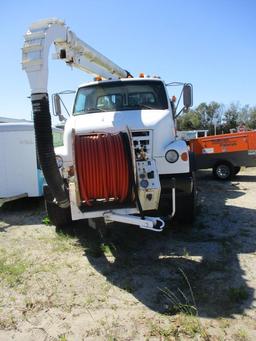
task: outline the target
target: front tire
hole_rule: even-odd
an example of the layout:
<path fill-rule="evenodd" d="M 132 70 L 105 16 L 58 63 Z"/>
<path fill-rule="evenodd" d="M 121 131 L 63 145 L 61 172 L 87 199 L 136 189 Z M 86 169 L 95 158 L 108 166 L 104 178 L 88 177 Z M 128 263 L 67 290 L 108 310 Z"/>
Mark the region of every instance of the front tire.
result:
<path fill-rule="evenodd" d="M 187 225 L 192 226 L 193 223 L 196 215 L 196 190 L 195 183 L 194 181 L 192 192 L 189 194 L 184 194 L 177 197 L 176 208 L 176 217 L 179 223 Z"/>
<path fill-rule="evenodd" d="M 44 186 L 44 194 L 46 210 L 51 223 L 56 226 L 56 232 L 59 233 L 72 234 L 73 231 L 71 213 L 70 208 L 62 208 L 57 205 L 53 200 L 54 200 L 53 196 L 48 186 Z"/>

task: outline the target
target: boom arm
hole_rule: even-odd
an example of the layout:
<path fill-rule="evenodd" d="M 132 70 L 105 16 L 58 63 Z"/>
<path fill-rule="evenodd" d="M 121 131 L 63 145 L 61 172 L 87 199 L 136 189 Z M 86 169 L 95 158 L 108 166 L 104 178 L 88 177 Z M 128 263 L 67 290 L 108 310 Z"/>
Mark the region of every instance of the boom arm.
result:
<path fill-rule="evenodd" d="M 30 83 L 31 91 L 31 100 L 33 109 L 34 123 L 36 142 L 39 159 L 45 179 L 55 199 L 55 202 L 62 208 L 66 209 L 69 205 L 69 199 L 66 187 L 58 169 L 54 151 L 51 127 L 51 120 L 47 90 L 48 76 L 48 57 L 50 46 L 54 42 L 57 54 L 57 58 L 63 59 L 69 64 L 91 74 L 100 76 L 106 79 L 110 78 L 115 79 L 128 77 L 129 73 L 118 66 L 84 42 L 77 38 L 75 34 L 66 27 L 63 21 L 56 19 L 49 19 L 39 21 L 31 25 L 28 31 L 25 35 L 25 40 L 22 52 L 22 67 L 26 72 Z"/>
<path fill-rule="evenodd" d="M 87 73 L 100 76 L 105 79 L 112 78 L 110 79 L 126 78 L 131 74 L 111 61 L 106 57 L 81 40 L 65 25 L 64 21 L 54 18 L 39 21 L 31 25 L 28 31 L 25 35 L 25 40 L 22 52 L 22 67 L 26 72 L 29 79 L 32 94 L 35 93 L 47 93 L 48 73 L 48 62 L 49 48 L 53 42 L 55 45 L 57 59 L 64 59 L 67 64 L 74 66 Z"/>

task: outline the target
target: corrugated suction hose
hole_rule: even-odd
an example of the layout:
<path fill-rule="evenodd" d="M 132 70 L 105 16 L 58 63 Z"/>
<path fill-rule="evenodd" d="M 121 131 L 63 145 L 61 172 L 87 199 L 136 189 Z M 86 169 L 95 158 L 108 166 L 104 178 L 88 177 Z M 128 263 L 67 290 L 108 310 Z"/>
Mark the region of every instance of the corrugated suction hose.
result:
<path fill-rule="evenodd" d="M 54 151 L 52 132 L 51 125 L 51 119 L 49 107 L 48 94 L 46 93 L 42 93 L 38 94 L 32 94 L 31 98 L 33 110 L 35 135 L 37 150 L 40 163 L 45 179 L 59 207 L 65 208 L 69 207 L 69 202 L 68 195 L 65 189 L 64 183 L 56 163 L 56 159 Z"/>

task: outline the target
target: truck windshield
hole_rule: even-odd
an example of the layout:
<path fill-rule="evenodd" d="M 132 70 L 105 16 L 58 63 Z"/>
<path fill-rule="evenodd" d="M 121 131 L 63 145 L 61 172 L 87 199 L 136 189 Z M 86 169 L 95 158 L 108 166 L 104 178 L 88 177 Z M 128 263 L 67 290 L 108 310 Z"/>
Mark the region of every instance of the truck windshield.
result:
<path fill-rule="evenodd" d="M 86 114 L 98 112 L 120 111 L 129 110 L 138 110 L 167 109 L 168 107 L 167 97 L 163 83 L 160 81 L 143 80 L 139 81 L 133 81 L 118 81 L 102 83 L 81 88 L 79 90 L 76 97 L 73 114 L 76 115 Z"/>

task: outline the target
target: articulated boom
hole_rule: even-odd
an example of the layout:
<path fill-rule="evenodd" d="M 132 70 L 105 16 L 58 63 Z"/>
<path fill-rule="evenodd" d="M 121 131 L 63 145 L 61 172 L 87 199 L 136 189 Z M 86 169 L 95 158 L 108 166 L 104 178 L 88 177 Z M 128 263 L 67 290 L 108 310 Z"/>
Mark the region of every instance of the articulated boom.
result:
<path fill-rule="evenodd" d="M 55 45 L 57 59 L 63 59 L 66 63 L 79 69 L 89 74 L 98 75 L 105 79 L 111 78 L 112 79 L 125 78 L 130 74 L 124 70 L 100 53 L 78 38 L 64 23 L 64 21 L 57 19 L 48 19 L 46 20 L 42 20 L 31 25 L 28 31 L 25 35 L 25 40 L 22 52 L 22 67 L 27 73 L 29 80 L 32 93 L 47 93 L 48 71 L 48 60 L 49 48 L 53 42 Z"/>

